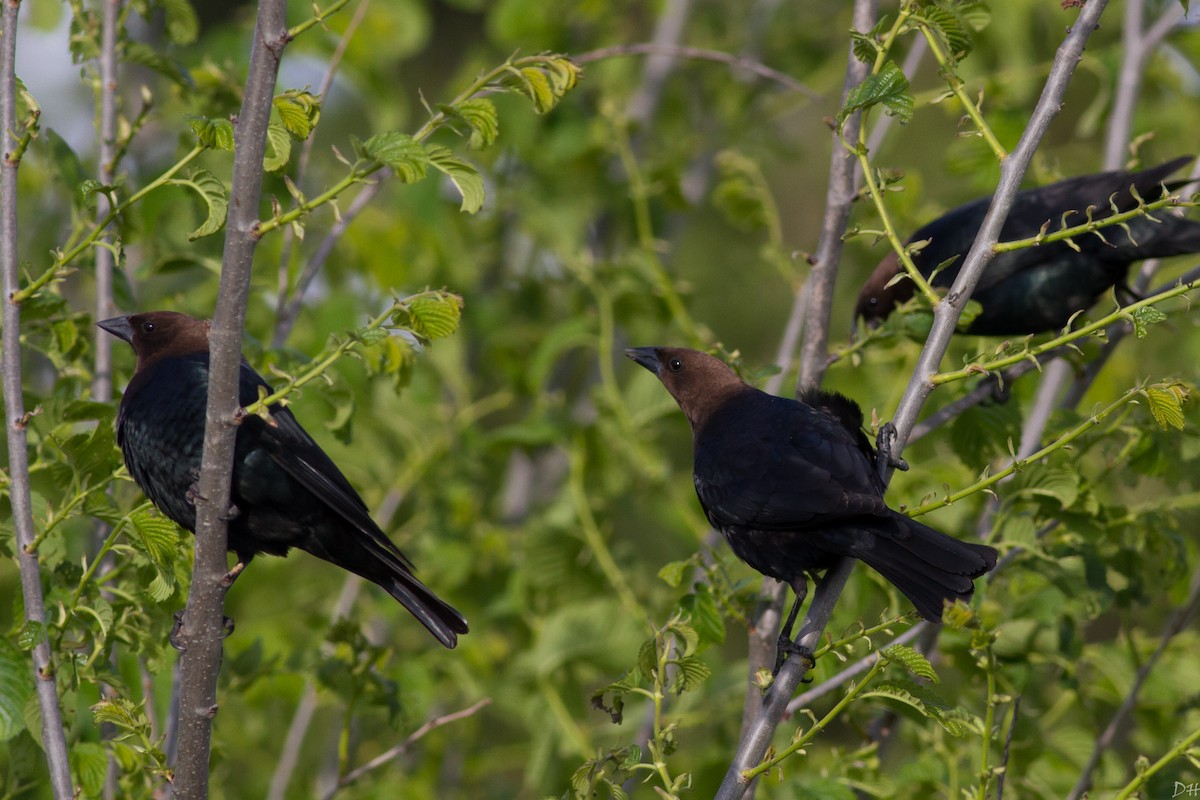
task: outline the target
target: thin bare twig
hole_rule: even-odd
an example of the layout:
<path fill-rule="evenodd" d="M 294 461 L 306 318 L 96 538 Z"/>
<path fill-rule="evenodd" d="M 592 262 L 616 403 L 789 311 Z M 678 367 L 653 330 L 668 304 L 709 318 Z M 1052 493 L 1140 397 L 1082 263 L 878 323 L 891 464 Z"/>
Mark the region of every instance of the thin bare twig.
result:
<path fill-rule="evenodd" d="M 644 65 L 642 77 L 637 89 L 631 97 L 626 108 L 626 115 L 634 124 L 636 128 L 643 128 L 655 114 L 666 82 L 674 66 L 675 59 L 671 55 L 659 54 L 650 56 Z M 675 47 L 681 41 L 685 25 L 691 10 L 692 0 L 667 0 L 655 28 L 652 44 L 659 47 Z"/>
<path fill-rule="evenodd" d="M 315 681 L 309 678 L 295 711 L 271 780 L 267 800 L 284 800 L 288 786 L 296 768 L 305 736 L 315 714 L 318 699 Z M 348 615 L 362 587 L 363 579 L 352 574 L 346 576 L 330 621 L 340 620 Z"/>
<path fill-rule="evenodd" d="M 44 630 L 46 617 L 38 557 L 33 545 L 35 537 L 26 436 L 27 415 L 22 394 L 21 307 L 11 299 L 19 287 L 17 195 L 22 144 L 18 140 L 19 126 L 33 125 L 32 121 L 16 120 L 15 58 L 19 3 L 9 2 L 3 5 L 0 33 L 0 149 L 4 157 L 0 165 L 0 268 L 3 284 L 1 337 L 3 386 L 9 481 L 8 493 L 11 503 L 26 625 L 37 633 Z M 73 796 L 64 728 L 49 640 L 41 634 L 32 650 L 35 683 L 42 723 L 41 736 L 55 800 L 67 800 Z"/>
<path fill-rule="evenodd" d="M 1010 750 L 1018 717 L 1021 698 L 1018 694 L 1013 700 L 1010 723 L 1002 753 L 1002 757 L 997 777 L 996 800 L 1003 800 L 1005 779 L 1008 773 Z"/>
<path fill-rule="evenodd" d="M 843 245 L 842 237 L 847 225 L 855 192 L 855 161 L 845 153 L 835 132 L 831 137 L 830 177 L 826 195 L 826 209 L 812 271 L 804 287 L 797 293 L 780 347 L 778 361 L 782 369 L 766 386 L 767 392 L 776 393 L 788 368 L 796 337 L 804 329 L 797 389 L 819 385 L 828 362 L 828 330 L 832 312 L 832 297 Z M 782 621 L 781 608 L 787 593 L 786 585 L 764 577 L 762 594 L 766 598 L 748 631 L 748 672 L 741 741 L 734 765 L 748 760 L 763 740 L 768 742 L 778 722 L 778 716 L 772 721 L 756 682 L 757 672 L 773 663 L 778 628 Z M 852 50 L 848 55 L 842 98 L 865 79 L 870 67 L 855 57 Z M 856 0 L 853 23 L 855 30 L 871 30 L 877 16 L 877 0 Z M 741 797 L 748 787 L 727 776 L 722 788 Z M 862 115 L 855 113 L 846 124 L 847 135 L 856 138 Z M 782 671 L 776 678 L 775 688 L 786 678 Z M 790 697 L 796 684 L 781 689 Z M 817 623 L 823 631 L 827 618 Z M 841 570 L 848 576 L 849 568 L 844 565 Z M 797 682 L 804 677 L 801 671 L 795 678 Z M 830 575 L 840 570 L 830 569 Z"/>
<path fill-rule="evenodd" d="M 754 59 L 715 50 L 681 45 L 652 42 L 618 45 L 592 50 L 573 56 L 575 63 L 583 64 L 621 56 L 641 55 L 709 61 L 730 65 L 776 83 L 791 91 L 802 94 L 813 100 L 821 96 L 816 91 L 789 75 L 769 67 Z"/>
<path fill-rule="evenodd" d="M 278 290 L 276 327 L 273 336 L 273 347 L 280 348 L 285 343 L 296 320 L 305 291 L 326 259 L 337 239 L 326 237 L 321 246 L 325 253 L 316 267 L 312 266 L 314 259 L 309 261 L 303 272 L 305 278 L 303 288 L 288 293 L 289 266 L 296 237 L 293 226 L 286 226 L 283 235 L 278 272 Z M 370 0 L 362 0 L 339 40 L 330 60 L 317 91 L 323 107 L 327 104 L 329 91 L 332 87 L 335 75 L 351 39 L 362 21 L 370 4 Z M 312 133 L 303 144 L 298 158 L 294 180 L 298 186 L 302 183 L 306 174 L 315 137 Z M 335 225 L 340 225 L 339 238 L 345 226 L 340 219 Z M 294 200 L 293 207 L 299 202 Z"/>
<path fill-rule="evenodd" d="M 1045 86 L 1028 124 L 1015 149 L 1001 165 L 1000 181 L 979 232 L 948 295 L 934 310 L 934 321 L 931 332 L 918 360 L 914 375 L 901 400 L 893 421 L 897 431 L 895 453 L 901 451 L 921 409 L 934 387 L 928 377 L 937 371 L 966 302 L 991 258 L 992 250 L 1034 153 L 1050 124 L 1060 109 L 1067 84 L 1081 58 L 1087 40 L 1098 25 L 1099 18 L 1108 0 L 1089 0 L 1057 52 Z"/>
<path fill-rule="evenodd" d="M 429 720 L 407 737 L 404 741 L 342 777 L 334 788 L 324 796 L 324 800 L 329 800 L 339 791 L 355 782 L 371 772 L 388 764 L 406 752 L 416 742 L 432 731 L 447 724 L 469 717 L 491 704 L 492 700 L 485 697 L 471 706 L 462 710 Z"/>
<path fill-rule="evenodd" d="M 238 117 L 230 203 L 217 304 L 210 333 L 210 371 L 203 454 L 196 504 L 197 520 L 192 585 L 178 637 L 184 647 L 180 662 L 179 736 L 174 778 L 175 795 L 184 800 L 203 800 L 207 797 L 212 720 L 217 711 L 216 692 L 224 632 L 222 613 L 225 590 L 227 524 L 238 402 L 238 382 L 242 335 L 249 292 L 253 255 L 258 240 L 257 217 L 261 195 L 266 135 L 280 58 L 288 42 L 285 0 L 263 0 L 259 5 L 242 107 Z"/>
<path fill-rule="evenodd" d="M 372 182 L 359 192 L 346 210 L 342 212 L 304 267 L 283 307 L 277 311 L 276 327 L 272 343 L 273 347 L 281 347 L 285 344 L 299 313 L 305 294 L 349 226 L 374 198 L 378 194 L 388 177 L 388 173 L 379 173 L 371 178 Z"/>
<path fill-rule="evenodd" d="M 1068 800 L 1078 800 L 1091 788 L 1092 776 L 1104 752 L 1111 747 L 1119 731 L 1126 723 L 1135 708 L 1141 688 L 1174 637 L 1190 624 L 1200 606 L 1200 569 L 1193 574 L 1188 596 L 1183 605 L 1177 608 L 1164 628 L 1157 645 L 1152 654 L 1138 670 L 1128 693 L 1101 735 L 1097 740 L 1076 784 L 1068 796 Z"/>
<path fill-rule="evenodd" d="M 928 377 L 936 373 L 965 304 L 989 260 L 1000 230 L 1033 154 L 1060 107 L 1067 84 L 1081 58 L 1085 43 L 1096 27 L 1108 0 L 1090 0 L 1082 10 L 1075 24 L 1058 50 L 1044 89 L 1017 147 L 1001 166 L 1001 179 L 979 233 L 948 296 L 935 308 L 933 328 L 918 360 L 917 367 L 897 411 L 895 423 L 897 429 L 896 454 L 901 451 L 924 403 L 935 386 Z M 742 772 L 760 762 L 791 695 L 806 669 L 798 664 L 801 659 L 788 659 L 767 696 L 762 712 L 745 735 L 717 796 L 721 800 L 739 800 L 749 784 Z M 801 643 L 817 641 L 854 563 L 844 559 L 820 584 L 799 638 Z"/>
<path fill-rule="evenodd" d="M 101 42 L 99 57 L 99 83 L 96 89 L 99 100 L 98 127 L 99 137 L 97 179 L 102 186 L 111 186 L 115 184 L 117 120 L 117 38 L 122 0 L 105 0 L 102 7 Z M 95 292 L 95 319 L 102 320 L 113 316 L 113 277 L 115 258 L 111 235 L 101 234 L 94 252 Z M 101 402 L 112 400 L 112 337 L 100 328 L 93 328 L 94 369 L 92 385 L 92 399 Z M 117 796 L 119 770 L 115 755 L 109 751 L 104 796 L 110 800 Z M 98 226 L 111 212 L 111 201 L 108 192 L 97 192 L 95 218 Z M 96 520 L 93 530 L 94 547 L 100 548 L 111 530 L 104 520 Z M 111 739 L 116 728 L 106 721 L 100 727 L 103 739 Z M 111 569 L 114 559 L 111 551 L 105 555 L 101 570 Z M 115 673 L 119 657 L 118 648 L 113 648 L 109 658 Z M 105 684 L 100 691 L 107 692 L 108 688 Z"/>

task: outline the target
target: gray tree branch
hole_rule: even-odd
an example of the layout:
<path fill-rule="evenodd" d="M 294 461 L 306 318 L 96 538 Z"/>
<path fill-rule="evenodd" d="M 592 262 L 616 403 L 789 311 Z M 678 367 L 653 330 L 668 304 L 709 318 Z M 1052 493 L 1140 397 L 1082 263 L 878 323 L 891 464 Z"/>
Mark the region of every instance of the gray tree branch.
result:
<path fill-rule="evenodd" d="M 3 159 L 0 163 L 0 270 L 4 287 L 1 335 L 3 389 L 11 502 L 26 624 L 44 630 L 46 619 L 38 555 L 34 548 L 35 530 L 32 508 L 26 429 L 28 419 L 22 394 L 21 307 L 11 299 L 19 287 L 17 195 L 21 144 L 17 137 L 15 56 L 20 2 L 6 2 L 0 18 L 0 151 Z M 35 685 L 42 722 L 42 738 L 54 799 L 69 800 L 73 795 L 66 739 L 49 639 L 42 633 L 32 651 Z"/>
<path fill-rule="evenodd" d="M 238 403 L 238 382 L 242 339 L 254 252 L 258 240 L 257 219 L 261 194 L 266 135 L 280 58 L 288 42 L 285 0 L 262 0 L 259 6 L 243 102 L 236 127 L 232 185 L 219 292 L 210 335 L 210 372 L 202 466 L 198 489 L 195 558 L 191 588 L 179 636 L 181 644 L 178 750 L 174 776 L 175 795 L 186 800 L 202 800 L 207 797 L 212 718 L 217 714 L 216 685 L 219 672 L 224 631 L 222 612 L 225 589 L 227 521 Z"/>
<path fill-rule="evenodd" d="M 791 364 L 791 356 L 802 329 L 804 333 L 797 389 L 819 385 L 828 363 L 828 334 L 836 276 L 843 246 L 842 236 L 848 223 L 855 191 L 855 160 L 847 155 L 835 132 L 831 137 L 831 157 L 824 218 L 810 277 L 797 294 L 783 334 L 776 362 L 782 369 L 766 383 L 765 390 L 776 395 Z M 755 679 L 759 671 L 774 663 L 777 633 L 782 620 L 781 609 L 787 594 L 787 585 L 765 577 L 761 588 L 764 600 L 748 632 L 747 687 L 743 713 L 742 742 L 747 745 L 751 727 L 762 714 L 763 702 Z M 859 60 L 849 51 L 842 95 L 843 103 L 849 91 L 864 80 L 869 71 L 868 65 Z M 877 0 L 856 0 L 853 25 L 856 30 L 871 30 L 877 16 Z M 862 115 L 854 114 L 846 124 L 846 135 L 856 138 Z"/>
<path fill-rule="evenodd" d="M 934 309 L 934 323 L 911 380 L 900 403 L 894 422 L 897 428 L 896 455 L 902 451 L 922 406 L 935 387 L 927 378 L 938 369 L 965 303 L 990 259 L 994 245 L 1034 152 L 1059 109 L 1067 86 L 1090 35 L 1095 29 L 1108 0 L 1089 0 L 1057 52 L 1046 85 L 1018 145 L 1001 166 L 1001 180 L 978 235 L 947 298 Z M 736 755 L 717 794 L 718 800 L 739 800 L 750 785 L 741 773 L 761 762 L 789 699 L 807 671 L 797 658 L 788 659 L 764 701 L 763 709 L 743 737 Z M 803 645 L 816 645 L 852 568 L 853 561 L 846 559 L 827 572 L 817 591 L 797 640 Z"/>
<path fill-rule="evenodd" d="M 1200 570 L 1193 574 L 1188 599 L 1174 613 L 1164 628 L 1154 652 L 1138 670 L 1128 693 L 1101 735 L 1097 740 L 1076 784 L 1068 796 L 1068 800 L 1080 800 L 1091 788 L 1092 776 L 1104 752 L 1111 747 L 1120 729 L 1125 725 L 1136 705 L 1141 688 L 1174 637 L 1190 624 L 1200 606 Z"/>

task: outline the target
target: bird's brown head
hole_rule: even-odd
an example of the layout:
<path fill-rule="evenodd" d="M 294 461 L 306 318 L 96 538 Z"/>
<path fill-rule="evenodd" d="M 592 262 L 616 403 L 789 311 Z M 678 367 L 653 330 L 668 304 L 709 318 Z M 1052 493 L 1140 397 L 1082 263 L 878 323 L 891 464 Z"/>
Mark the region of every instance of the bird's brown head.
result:
<path fill-rule="evenodd" d="M 164 357 L 188 355 L 209 350 L 208 338 L 210 323 L 181 313 L 168 311 L 154 311 L 107 319 L 96 323 L 98 327 L 130 344 L 137 358 L 137 368 L 142 369 Z"/>
<path fill-rule="evenodd" d="M 890 284 L 902 270 L 897 254 L 891 251 L 879 264 L 864 284 L 858 298 L 855 310 L 855 320 L 862 319 L 870 326 L 878 325 L 892 312 L 895 307 L 911 298 L 914 292 L 914 285 L 911 280 L 902 278 Z"/>
<path fill-rule="evenodd" d="M 662 347 L 627 348 L 626 355 L 655 374 L 675 399 L 688 418 L 694 431 L 698 431 L 710 414 L 732 395 L 750 389 L 727 364 L 711 355 L 691 349 Z"/>

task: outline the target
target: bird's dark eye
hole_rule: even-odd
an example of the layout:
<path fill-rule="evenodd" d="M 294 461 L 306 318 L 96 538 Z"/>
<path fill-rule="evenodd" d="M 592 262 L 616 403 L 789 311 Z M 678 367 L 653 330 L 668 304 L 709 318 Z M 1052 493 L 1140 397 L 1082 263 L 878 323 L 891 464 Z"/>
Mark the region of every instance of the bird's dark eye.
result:
<path fill-rule="evenodd" d="M 872 297 L 870 298 L 869 299 L 869 303 L 872 307 L 873 306 L 877 305 L 879 301 L 877 297 Z"/>
<path fill-rule="evenodd" d="M 153 332 L 156 328 L 156 325 L 150 321 L 146 321 L 141 324 L 141 328 L 143 332 L 148 334 Z"/>
<path fill-rule="evenodd" d="M 680 372 L 683 368 L 683 362 L 678 358 L 671 358 L 668 364 L 669 368 L 672 372 Z"/>

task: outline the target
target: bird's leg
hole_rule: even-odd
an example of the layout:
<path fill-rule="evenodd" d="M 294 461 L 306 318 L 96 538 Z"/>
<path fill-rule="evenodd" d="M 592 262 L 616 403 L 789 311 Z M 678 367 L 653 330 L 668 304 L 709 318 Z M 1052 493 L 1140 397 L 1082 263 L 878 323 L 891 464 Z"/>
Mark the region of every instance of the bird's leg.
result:
<path fill-rule="evenodd" d="M 237 563 L 222 577 L 222 585 L 227 589 L 231 586 L 236 579 L 244 570 L 253 558 L 253 554 L 245 554 L 239 553 Z M 232 626 L 229 631 L 232 632 Z"/>
<path fill-rule="evenodd" d="M 800 655 L 810 655 L 805 648 L 798 646 L 792 639 L 792 631 L 800 609 L 807 593 L 807 580 L 802 574 L 791 583 L 796 599 L 781 629 L 777 645 L 777 652 L 773 675 L 777 675 L 788 655 L 794 653 Z"/>
<path fill-rule="evenodd" d="M 1124 304 L 1130 304 L 1145 299 L 1144 296 L 1129 286 L 1128 282 L 1123 281 L 1115 285 L 1114 289 L 1118 298 L 1124 300 Z"/>
<path fill-rule="evenodd" d="M 892 446 L 898 435 L 895 425 L 890 421 L 883 424 L 879 429 L 876 444 L 878 465 L 882 474 L 884 466 L 906 471 L 910 468 L 903 458 L 893 455 Z"/>
<path fill-rule="evenodd" d="M 186 649 L 180 637 L 183 625 L 183 620 L 184 610 L 180 609 L 174 613 L 174 623 L 172 628 L 168 635 L 168 640 L 171 646 L 178 651 L 182 652 Z"/>
<path fill-rule="evenodd" d="M 185 609 L 181 609 L 174 613 L 174 623 L 172 628 L 168 635 L 168 640 L 171 646 L 178 651 L 182 652 L 186 650 L 182 635 Z M 234 632 L 235 626 L 234 620 L 227 616 L 222 616 L 222 638 L 227 638 Z"/>

